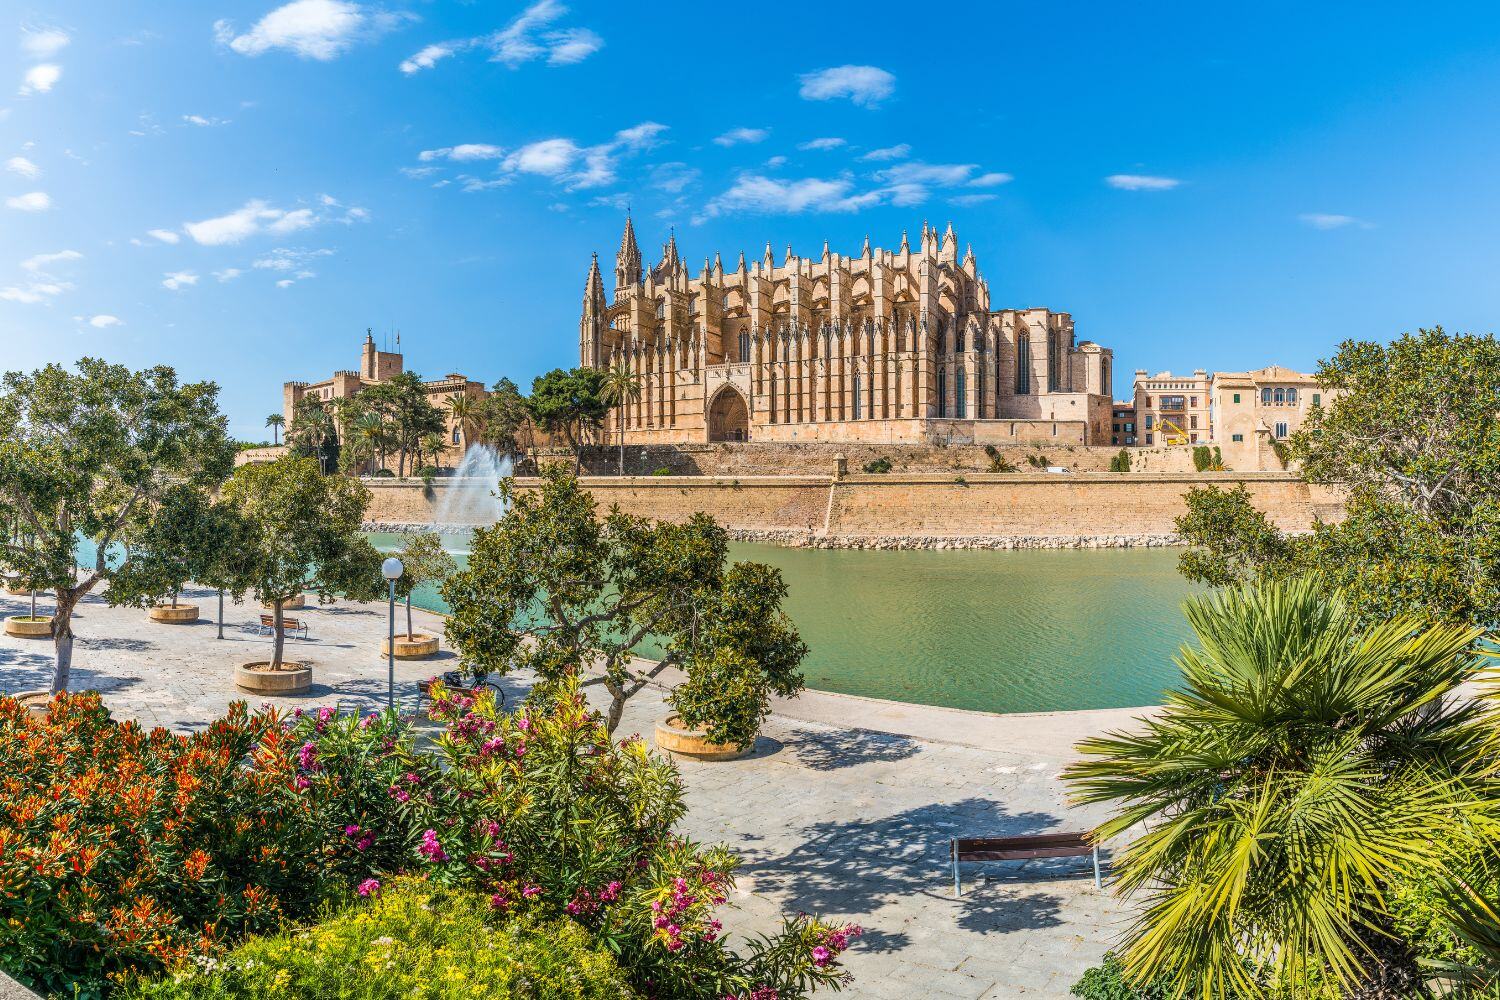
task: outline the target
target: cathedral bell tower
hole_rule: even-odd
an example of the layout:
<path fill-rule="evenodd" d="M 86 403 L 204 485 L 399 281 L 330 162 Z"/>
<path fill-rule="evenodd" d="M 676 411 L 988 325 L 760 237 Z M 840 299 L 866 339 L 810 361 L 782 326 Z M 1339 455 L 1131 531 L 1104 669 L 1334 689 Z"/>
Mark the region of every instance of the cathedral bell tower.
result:
<path fill-rule="evenodd" d="M 642 258 L 636 240 L 631 218 L 628 214 L 622 238 L 615 270 L 617 295 L 624 289 L 636 287 L 642 280 Z"/>

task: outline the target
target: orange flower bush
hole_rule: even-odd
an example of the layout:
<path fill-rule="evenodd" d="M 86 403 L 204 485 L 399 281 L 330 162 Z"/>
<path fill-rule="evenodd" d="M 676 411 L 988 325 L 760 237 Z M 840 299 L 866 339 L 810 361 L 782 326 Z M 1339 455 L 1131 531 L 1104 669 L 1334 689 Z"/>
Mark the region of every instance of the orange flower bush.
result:
<path fill-rule="evenodd" d="M 274 712 L 249 713 L 241 702 L 199 734 L 183 735 L 112 721 L 95 693 L 57 697 L 45 718 L 36 719 L 11 699 L 0 697 L 0 967 L 41 991 L 103 995 L 112 973 L 166 968 L 251 932 L 276 928 L 284 918 L 310 915 L 322 900 L 348 895 L 360 880 L 405 856 L 408 848 L 399 834 L 348 836 L 349 827 L 376 829 L 383 825 L 371 811 L 390 812 L 380 754 L 386 719 L 365 723 L 361 744 L 369 753 L 332 754 L 326 763 L 305 758 L 303 733 L 320 727 L 331 743 L 347 737 L 360 723 L 332 718 L 284 720 Z"/>

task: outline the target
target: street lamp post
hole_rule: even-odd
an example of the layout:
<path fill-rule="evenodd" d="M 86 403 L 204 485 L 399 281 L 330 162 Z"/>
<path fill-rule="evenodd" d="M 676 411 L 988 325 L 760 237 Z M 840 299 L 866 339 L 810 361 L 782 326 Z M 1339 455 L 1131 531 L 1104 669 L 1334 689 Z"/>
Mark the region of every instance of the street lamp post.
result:
<path fill-rule="evenodd" d="M 396 581 L 403 575 L 404 567 L 400 559 L 393 556 L 384 560 L 381 568 L 383 576 L 387 579 L 389 586 L 388 630 L 388 708 L 394 709 L 394 619 Z"/>

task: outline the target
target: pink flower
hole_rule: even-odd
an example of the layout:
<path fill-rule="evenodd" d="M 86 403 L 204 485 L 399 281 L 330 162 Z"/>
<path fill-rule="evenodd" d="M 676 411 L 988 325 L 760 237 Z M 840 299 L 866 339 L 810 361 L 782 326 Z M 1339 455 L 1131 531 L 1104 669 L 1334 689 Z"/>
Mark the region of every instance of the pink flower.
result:
<path fill-rule="evenodd" d="M 319 708 L 317 715 L 319 722 L 326 722 L 335 717 L 337 713 L 335 709 L 330 707 L 325 706 Z"/>
<path fill-rule="evenodd" d="M 528 732 L 532 724 L 530 719 L 525 715 L 521 715 L 517 721 L 517 727 L 523 732 Z"/>
<path fill-rule="evenodd" d="M 436 864 L 449 860 L 449 856 L 438 841 L 437 834 L 434 829 L 427 829 L 423 834 L 417 851 Z"/>
<path fill-rule="evenodd" d="M 353 837 L 360 833 L 360 826 L 352 824 L 346 826 L 343 832 L 346 837 Z"/>
<path fill-rule="evenodd" d="M 311 781 L 305 776 L 299 776 L 295 779 L 294 786 L 299 790 L 305 790 L 311 786 Z"/>
<path fill-rule="evenodd" d="M 299 769 L 306 771 L 314 771 L 318 769 L 316 758 L 316 744 L 307 741 L 300 749 L 297 756 Z"/>
<path fill-rule="evenodd" d="M 534 885 L 528 885 L 523 889 L 522 893 L 524 897 L 529 899 L 541 893 L 541 887 Z"/>
<path fill-rule="evenodd" d="M 820 945 L 813 948 L 811 954 L 814 965 L 820 968 L 826 966 L 833 956 L 827 947 Z"/>
<path fill-rule="evenodd" d="M 366 833 L 355 843 L 355 849 L 361 852 L 367 851 L 374 844 L 375 840 L 374 834 Z"/>
<path fill-rule="evenodd" d="M 378 717 L 376 713 L 372 712 L 361 719 L 359 726 L 360 730 L 368 729 L 377 721 Z"/>
<path fill-rule="evenodd" d="M 381 883 L 373 877 L 360 883 L 356 890 L 358 895 L 362 897 L 378 896 L 381 888 Z"/>

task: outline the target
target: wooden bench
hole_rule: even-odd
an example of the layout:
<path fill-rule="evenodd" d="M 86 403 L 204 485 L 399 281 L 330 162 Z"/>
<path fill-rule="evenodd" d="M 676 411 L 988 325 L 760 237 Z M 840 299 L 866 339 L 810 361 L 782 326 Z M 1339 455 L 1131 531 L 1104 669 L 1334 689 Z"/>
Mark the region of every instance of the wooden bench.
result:
<path fill-rule="evenodd" d="M 305 641 L 308 637 L 308 627 L 306 623 L 297 619 L 283 616 L 282 623 L 283 634 L 294 634 Z M 274 615 L 266 614 L 260 614 L 260 628 L 263 633 L 269 635 L 274 635 L 275 627 Z"/>
<path fill-rule="evenodd" d="M 1095 888 L 1101 888 L 1099 847 L 1086 833 L 1057 833 L 1003 838 L 954 838 L 950 841 L 955 897 L 961 896 L 960 862 L 977 862 L 1010 861 L 1092 855 Z"/>

